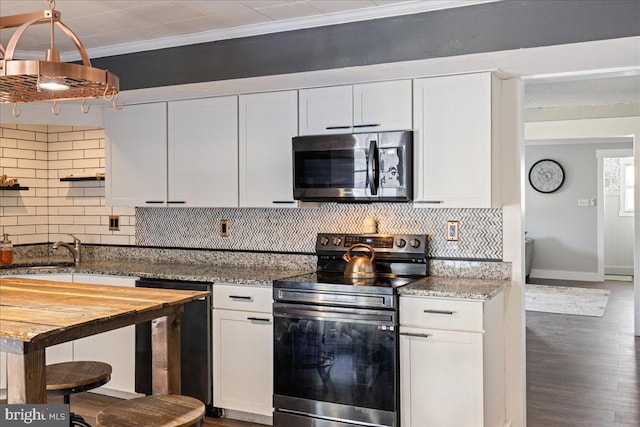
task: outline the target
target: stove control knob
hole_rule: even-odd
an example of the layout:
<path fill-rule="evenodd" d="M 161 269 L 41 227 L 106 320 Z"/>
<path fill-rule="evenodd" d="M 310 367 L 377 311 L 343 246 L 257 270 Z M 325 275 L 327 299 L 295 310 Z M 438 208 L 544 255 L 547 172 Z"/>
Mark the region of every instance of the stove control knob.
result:
<path fill-rule="evenodd" d="M 399 239 L 396 239 L 395 243 L 397 247 L 402 248 L 406 246 L 406 240 L 401 238 L 397 238 Z"/>
<path fill-rule="evenodd" d="M 325 246 L 329 243 L 329 239 L 326 237 L 321 237 L 320 240 L 320 245 Z"/>
<path fill-rule="evenodd" d="M 342 242 L 342 238 L 338 237 L 334 237 L 332 241 L 332 242 L 334 246 L 339 246 Z"/>
<path fill-rule="evenodd" d="M 416 239 L 411 239 L 409 243 L 412 248 L 416 248 L 420 247 L 421 243 L 420 240 Z"/>

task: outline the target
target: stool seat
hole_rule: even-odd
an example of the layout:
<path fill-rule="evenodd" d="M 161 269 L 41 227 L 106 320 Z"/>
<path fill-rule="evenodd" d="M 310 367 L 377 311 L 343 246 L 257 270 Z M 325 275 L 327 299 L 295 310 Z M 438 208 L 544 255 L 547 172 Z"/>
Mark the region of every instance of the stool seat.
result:
<path fill-rule="evenodd" d="M 46 368 L 46 390 L 49 395 L 63 395 L 67 396 L 72 393 L 77 393 L 92 389 L 103 385 L 109 381 L 112 371 L 112 367 L 107 363 L 92 361 L 73 361 L 47 365 Z"/>
<path fill-rule="evenodd" d="M 125 400 L 109 406 L 101 411 L 97 416 L 97 427 L 199 427 L 204 423 L 205 407 L 203 403 L 197 399 L 191 397 L 179 395 L 154 395 L 129 400 Z"/>

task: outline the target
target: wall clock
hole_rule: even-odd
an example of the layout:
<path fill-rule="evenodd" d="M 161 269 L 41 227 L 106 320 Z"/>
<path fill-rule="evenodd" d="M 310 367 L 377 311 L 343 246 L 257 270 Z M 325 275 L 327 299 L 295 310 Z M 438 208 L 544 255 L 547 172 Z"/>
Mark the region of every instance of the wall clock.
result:
<path fill-rule="evenodd" d="M 531 168 L 529 172 L 529 181 L 532 187 L 539 192 L 544 193 L 553 193 L 561 187 L 564 181 L 565 177 L 564 171 L 561 165 L 556 161 L 549 159 L 543 159 L 536 162 Z"/>

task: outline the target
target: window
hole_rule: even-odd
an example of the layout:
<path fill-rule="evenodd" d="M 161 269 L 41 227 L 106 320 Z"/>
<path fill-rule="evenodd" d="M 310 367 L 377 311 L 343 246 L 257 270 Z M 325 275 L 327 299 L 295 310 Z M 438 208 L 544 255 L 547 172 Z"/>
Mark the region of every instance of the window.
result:
<path fill-rule="evenodd" d="M 619 158 L 620 166 L 620 173 L 621 177 L 620 182 L 620 216 L 632 216 L 634 213 L 634 171 L 633 158 Z"/>

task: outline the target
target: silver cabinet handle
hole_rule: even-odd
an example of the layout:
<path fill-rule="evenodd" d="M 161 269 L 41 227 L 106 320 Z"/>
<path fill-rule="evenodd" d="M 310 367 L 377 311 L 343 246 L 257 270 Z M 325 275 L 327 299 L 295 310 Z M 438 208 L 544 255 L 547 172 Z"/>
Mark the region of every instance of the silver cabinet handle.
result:
<path fill-rule="evenodd" d="M 269 322 L 272 321 L 268 318 L 249 317 L 248 318 L 247 316 L 247 320 L 251 321 L 260 322 Z"/>
<path fill-rule="evenodd" d="M 327 130 L 344 129 L 349 129 L 352 127 L 350 126 L 347 125 L 343 126 L 327 126 L 326 128 Z"/>
<path fill-rule="evenodd" d="M 400 334 L 398 335 L 405 336 L 422 338 L 427 338 L 431 335 L 429 334 L 420 334 L 416 333 L 400 332 Z"/>
<path fill-rule="evenodd" d="M 164 201 L 160 201 L 152 200 L 150 201 L 145 201 L 146 204 L 160 204 L 164 203 Z"/>
<path fill-rule="evenodd" d="M 439 314 L 448 315 L 452 315 L 456 312 L 452 311 L 444 310 L 432 310 L 428 309 L 430 310 L 424 310 L 424 313 L 431 314 Z"/>
<path fill-rule="evenodd" d="M 281 201 L 275 200 L 277 201 L 272 201 L 273 204 L 293 204 L 296 202 L 294 201 Z"/>
<path fill-rule="evenodd" d="M 432 200 L 428 201 L 414 201 L 414 203 L 419 204 L 440 204 L 444 203 L 444 201 L 436 200 Z"/>
<path fill-rule="evenodd" d="M 252 297 L 248 296 L 244 296 L 230 295 L 229 298 L 234 299 L 246 300 L 248 301 L 252 300 Z"/>

